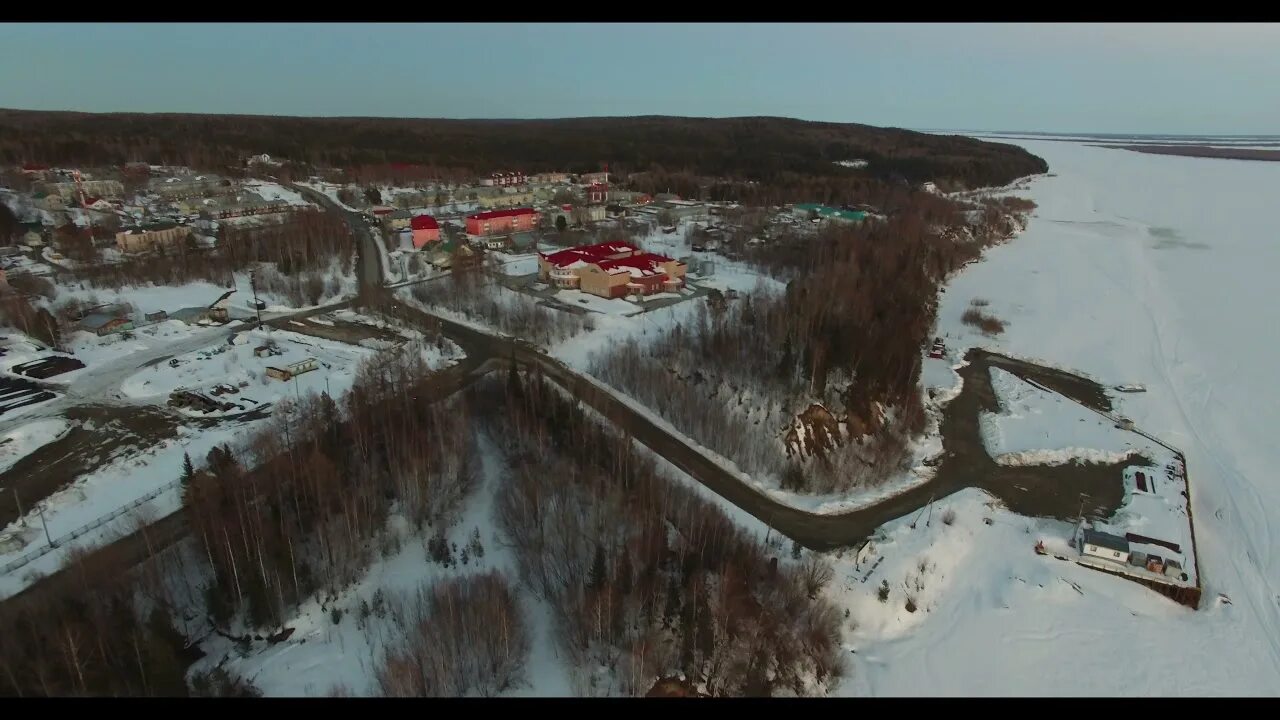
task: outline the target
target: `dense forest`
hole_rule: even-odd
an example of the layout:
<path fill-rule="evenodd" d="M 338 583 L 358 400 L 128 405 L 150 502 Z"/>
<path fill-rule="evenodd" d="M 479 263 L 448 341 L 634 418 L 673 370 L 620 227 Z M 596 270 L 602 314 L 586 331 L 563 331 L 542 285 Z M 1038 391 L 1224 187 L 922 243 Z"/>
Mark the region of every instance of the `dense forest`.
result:
<path fill-rule="evenodd" d="M 712 696 L 818 695 L 834 686 L 844 672 L 838 610 L 820 593 L 832 576 L 830 566 L 812 555 L 803 562 L 780 564 L 777 550 L 735 524 L 724 512 L 693 489 L 669 478 L 625 436 L 606 428 L 557 387 L 535 374 L 523 377 L 511 369 L 504 386 L 491 377 L 477 387 L 474 406 L 502 444 L 512 471 L 497 496 L 498 519 L 514 550 L 523 586 L 552 607 L 559 649 L 577 667 L 590 671 L 589 694 L 641 695 L 651 687 L 654 679 L 676 668 Z"/>
<path fill-rule="evenodd" d="M 1015 146 L 967 138 L 853 124 L 812 122 L 778 117 L 696 118 L 657 116 L 531 120 L 486 120 L 296 117 L 113 113 L 109 114 L 0 110 L 0 163 L 115 165 L 138 161 L 224 171 L 229 167 L 243 168 L 247 156 L 260 153 L 316 167 L 358 168 L 371 165 L 421 166 L 421 177 L 446 177 L 502 170 L 588 172 L 606 165 L 621 175 L 642 172 L 685 172 L 704 177 L 740 179 L 783 188 L 795 176 L 839 179 L 857 177 L 970 187 L 1004 185 L 1019 177 L 1047 171 L 1045 161 Z M 855 158 L 868 161 L 866 169 L 851 169 L 834 163 Z"/>

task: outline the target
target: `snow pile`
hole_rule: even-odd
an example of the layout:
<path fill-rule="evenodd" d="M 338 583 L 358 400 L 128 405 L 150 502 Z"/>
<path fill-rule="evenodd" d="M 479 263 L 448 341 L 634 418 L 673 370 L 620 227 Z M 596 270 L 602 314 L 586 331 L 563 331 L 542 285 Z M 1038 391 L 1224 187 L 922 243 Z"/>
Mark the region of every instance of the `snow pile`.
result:
<path fill-rule="evenodd" d="M 1114 463 L 1123 461 L 1136 451 L 1131 434 L 1117 429 L 1113 421 L 1058 394 L 1035 387 L 1012 373 L 996 367 L 990 367 L 992 384 L 1002 410 L 999 414 L 984 412 L 979 417 L 982 438 L 987 451 L 996 462 L 1003 465 L 1060 465 L 1073 462 Z"/>

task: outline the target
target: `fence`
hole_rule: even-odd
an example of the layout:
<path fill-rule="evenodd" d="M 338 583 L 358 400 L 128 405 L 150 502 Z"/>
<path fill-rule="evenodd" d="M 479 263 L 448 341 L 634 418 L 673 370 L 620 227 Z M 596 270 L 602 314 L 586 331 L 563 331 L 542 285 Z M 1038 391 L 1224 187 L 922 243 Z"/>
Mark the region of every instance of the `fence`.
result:
<path fill-rule="evenodd" d="M 14 571 L 47 554 L 60 546 L 65 542 L 77 539 L 94 530 L 122 516 L 141 505 L 154 499 L 180 485 L 182 479 L 177 479 L 156 489 L 122 507 L 72 531 L 53 539 L 52 543 L 37 549 L 15 559 L 0 567 L 0 575 L 4 575 Z"/>

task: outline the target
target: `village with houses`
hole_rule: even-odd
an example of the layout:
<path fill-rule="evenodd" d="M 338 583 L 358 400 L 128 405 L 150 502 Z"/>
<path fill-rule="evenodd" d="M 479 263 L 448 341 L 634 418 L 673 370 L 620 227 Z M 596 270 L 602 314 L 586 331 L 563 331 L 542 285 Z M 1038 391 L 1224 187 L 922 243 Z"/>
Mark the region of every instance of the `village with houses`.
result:
<path fill-rule="evenodd" d="M 88 448 L 115 447 L 104 426 L 61 418 L 92 401 L 157 414 L 110 467 L 83 475 L 68 486 L 49 481 L 23 486 L 0 534 L 0 586 L 11 595 L 40 580 L 82 536 L 105 543 L 121 536 L 124 508 L 147 502 L 163 513 L 182 507 L 172 476 L 185 458 L 204 453 L 314 395 L 341 397 L 381 352 L 409 352 L 460 386 L 497 367 L 507 351 L 480 350 L 472 331 L 534 342 L 546 362 L 589 378 L 607 351 L 695 322 L 705 307 L 722 316 L 728 304 L 756 293 L 780 292 L 784 286 L 751 262 L 752 254 L 775 243 L 809 243 L 831 228 L 884 222 L 876 207 L 801 203 L 760 207 L 628 190 L 605 170 L 588 173 L 498 171 L 469 183 L 421 182 L 411 186 L 344 183 L 332 171 L 289 182 L 273 175 L 280 162 L 262 154 L 248 159 L 241 177 L 200 174 L 182 167 L 134 165 L 109 170 L 26 165 L 9 172 L 21 185 L 0 190 L 18 225 L 11 244 L 0 249 L 0 288 L 13 302 L 8 322 L 20 331 L 0 340 L 0 430 L 32 459 L 90 427 L 100 436 Z M 1017 444 L 1018 423 L 982 416 L 984 450 L 997 465 L 1074 462 L 1124 462 L 1122 500 L 1109 518 L 1069 512 L 1070 500 L 1056 503 L 1051 514 L 1074 521 L 1049 527 L 1026 551 L 1132 580 L 1181 603 L 1197 606 L 1201 595 L 1185 465 L 1179 453 L 1155 440 L 1132 443 L 1141 431 L 1119 416 L 1100 421 L 1129 441 L 1110 455 L 1034 456 L 1044 444 Z M 861 496 L 804 498 L 769 479 L 742 473 L 734 461 L 683 438 L 730 477 L 740 476 L 780 506 L 816 514 L 878 512 L 876 504 L 952 482 L 938 480 L 939 436 L 914 449 L 908 478 Z M 304 295 L 279 279 L 281 261 L 263 262 L 261 246 L 289 236 L 289 227 L 316 216 L 341 218 L 334 235 L 352 255 L 307 260 L 320 290 Z M 922 383 L 939 418 L 966 361 L 946 332 L 921 349 Z M 246 252 L 255 247 L 257 261 L 229 263 L 220 276 L 175 283 L 105 279 L 104 269 L 163 268 Z M 857 541 L 847 588 L 875 582 L 895 537 L 882 530 Z M 992 366 L 991 382 L 1002 404 L 1041 417 L 1050 388 L 1016 388 Z M 367 272 L 406 309 L 397 315 L 363 309 Z M 658 408 L 645 408 L 629 398 L 645 421 L 675 433 Z M 145 482 L 127 486 L 119 479 L 149 465 L 166 469 Z M 544 308 L 567 326 L 544 331 Z M 56 430 L 39 440 L 26 440 L 43 422 Z M 796 441 L 801 448 L 815 436 L 802 426 Z M 38 525 L 19 507 L 39 510 Z M 931 494 L 918 512 L 932 511 Z"/>

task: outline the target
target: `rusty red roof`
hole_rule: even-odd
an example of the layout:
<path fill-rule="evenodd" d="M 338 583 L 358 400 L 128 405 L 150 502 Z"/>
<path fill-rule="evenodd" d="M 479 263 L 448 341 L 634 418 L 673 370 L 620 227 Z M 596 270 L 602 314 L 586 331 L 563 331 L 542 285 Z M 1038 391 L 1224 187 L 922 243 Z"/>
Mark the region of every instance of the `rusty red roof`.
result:
<path fill-rule="evenodd" d="M 426 230 L 439 229 L 438 223 L 431 215 L 419 215 L 412 218 L 410 227 L 414 230 Z"/>

